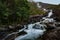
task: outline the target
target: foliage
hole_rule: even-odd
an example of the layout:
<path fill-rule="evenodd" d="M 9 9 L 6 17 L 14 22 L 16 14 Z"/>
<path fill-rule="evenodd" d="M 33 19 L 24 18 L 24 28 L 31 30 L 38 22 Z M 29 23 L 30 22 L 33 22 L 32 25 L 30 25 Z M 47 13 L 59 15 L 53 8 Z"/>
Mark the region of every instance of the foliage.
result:
<path fill-rule="evenodd" d="M 31 16 L 32 15 L 37 15 L 44 14 L 44 11 L 43 10 L 38 8 L 34 2 L 33 2 L 29 4 L 30 8 L 29 12 Z"/>
<path fill-rule="evenodd" d="M 0 23 L 5 24 L 6 24 L 19 23 L 25 19 L 26 21 L 28 19 L 29 15 L 28 11 L 29 13 L 29 8 L 27 0 L 0 0 Z"/>
<path fill-rule="evenodd" d="M 16 24 L 14 23 L 18 24 L 17 23 L 27 22 L 30 15 L 35 15 L 40 14 L 38 15 L 43 14 L 44 14 L 44 11 L 36 7 L 38 6 L 34 5 L 34 3 L 31 3 L 26 0 L 0 0 L 0 24 Z"/>

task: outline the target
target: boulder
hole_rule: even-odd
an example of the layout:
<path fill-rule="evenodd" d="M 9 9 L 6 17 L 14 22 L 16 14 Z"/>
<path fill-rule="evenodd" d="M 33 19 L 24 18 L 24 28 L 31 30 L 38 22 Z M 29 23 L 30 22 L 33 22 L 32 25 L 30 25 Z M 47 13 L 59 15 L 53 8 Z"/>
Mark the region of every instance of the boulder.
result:
<path fill-rule="evenodd" d="M 57 29 L 50 30 L 45 33 L 42 38 L 44 40 L 60 40 L 60 27 L 55 28 Z"/>
<path fill-rule="evenodd" d="M 53 9 L 53 13 L 52 17 L 55 18 L 56 21 L 60 21 L 60 6 L 58 6 Z"/>

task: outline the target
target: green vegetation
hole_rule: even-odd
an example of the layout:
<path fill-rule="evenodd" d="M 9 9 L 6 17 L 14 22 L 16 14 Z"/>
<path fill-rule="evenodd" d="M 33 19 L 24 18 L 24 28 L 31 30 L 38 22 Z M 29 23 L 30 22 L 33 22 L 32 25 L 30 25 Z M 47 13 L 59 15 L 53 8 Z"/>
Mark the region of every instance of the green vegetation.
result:
<path fill-rule="evenodd" d="M 34 15 L 39 14 L 45 13 L 44 12 L 36 7 L 37 6 L 32 3 L 30 3 L 26 0 L 0 0 L 0 24 L 5 24 L 3 25 L 8 24 L 6 25 L 10 24 L 14 24 L 17 23 L 15 24 L 20 23 L 27 22 L 30 15 Z"/>
<path fill-rule="evenodd" d="M 37 5 L 33 2 L 29 4 L 30 8 L 29 12 L 31 16 L 32 15 L 38 15 L 46 13 L 41 9 L 37 8 Z"/>
<path fill-rule="evenodd" d="M 38 8 L 37 7 L 34 3 L 34 2 L 31 3 L 26 0 L 0 0 L 0 24 L 13 24 L 17 23 L 15 24 L 26 22 L 28 21 L 30 15 L 37 15 L 40 14 L 38 15 L 43 14 L 46 13 L 42 10 Z M 60 5 L 56 7 L 55 5 L 53 6 L 48 6 L 47 8 L 53 9 L 55 11 L 59 10 L 60 12 Z"/>
<path fill-rule="evenodd" d="M 28 11 L 29 13 L 29 8 L 27 0 L 0 0 L 0 24 L 8 24 L 17 23 L 21 23 L 21 20 L 22 22 L 25 18 L 25 20 L 28 19 L 29 14 Z"/>

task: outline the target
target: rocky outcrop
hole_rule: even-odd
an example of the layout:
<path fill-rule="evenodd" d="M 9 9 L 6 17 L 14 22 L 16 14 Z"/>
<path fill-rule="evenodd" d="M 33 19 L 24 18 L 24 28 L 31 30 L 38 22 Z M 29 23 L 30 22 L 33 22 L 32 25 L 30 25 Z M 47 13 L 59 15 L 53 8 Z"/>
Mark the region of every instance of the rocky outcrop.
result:
<path fill-rule="evenodd" d="M 43 15 L 34 15 L 30 16 L 31 17 L 27 20 L 29 20 L 28 23 L 32 23 L 39 22 Z"/>
<path fill-rule="evenodd" d="M 60 27 L 56 27 L 58 28 L 48 31 L 44 34 L 42 39 L 45 40 L 60 40 Z"/>
<path fill-rule="evenodd" d="M 45 34 L 37 39 L 38 40 L 60 40 L 60 27 L 55 28 L 57 29 L 53 29 L 45 32 Z"/>

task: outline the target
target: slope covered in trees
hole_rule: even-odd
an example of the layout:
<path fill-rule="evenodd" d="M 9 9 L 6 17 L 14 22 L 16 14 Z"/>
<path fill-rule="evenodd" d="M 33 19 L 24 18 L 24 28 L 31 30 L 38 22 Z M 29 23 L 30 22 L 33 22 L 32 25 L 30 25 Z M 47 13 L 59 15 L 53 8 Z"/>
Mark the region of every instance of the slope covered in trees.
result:
<path fill-rule="evenodd" d="M 23 23 L 23 22 L 28 20 L 29 16 L 32 15 L 40 14 L 45 13 L 43 11 L 37 8 L 34 4 L 29 2 L 26 0 L 0 0 L 0 24 L 12 24 L 17 23 L 15 24 L 19 23 Z"/>
<path fill-rule="evenodd" d="M 33 15 L 38 15 L 46 13 L 42 10 L 38 8 L 37 7 L 35 3 L 33 2 L 29 2 L 26 0 L 0 0 L 0 24 L 8 24 L 6 25 L 10 24 L 14 24 L 17 23 L 15 24 L 27 22 L 30 16 Z M 56 12 L 57 14 L 57 10 L 60 10 L 60 8 L 56 8 L 60 6 L 55 7 L 57 6 L 56 5 L 52 5 L 48 6 L 47 4 L 47 8 L 49 9 L 53 9 L 55 14 Z M 41 2 L 41 4 L 42 4 L 42 3 Z M 59 11 L 59 13 L 60 13 L 60 12 Z"/>
<path fill-rule="evenodd" d="M 18 23 L 24 20 L 24 18 L 27 19 L 29 15 L 28 10 L 29 12 L 29 8 L 27 0 L 0 0 L 0 22 L 1 24 L 5 24 Z"/>
<path fill-rule="evenodd" d="M 29 7 L 30 5 L 30 10 L 29 11 L 31 15 L 38 15 L 46 13 L 41 9 L 37 7 L 36 3 L 32 2 L 30 2 Z"/>

